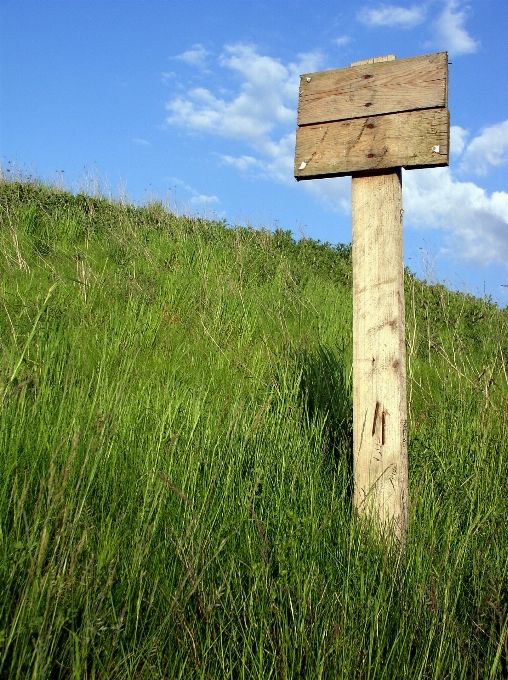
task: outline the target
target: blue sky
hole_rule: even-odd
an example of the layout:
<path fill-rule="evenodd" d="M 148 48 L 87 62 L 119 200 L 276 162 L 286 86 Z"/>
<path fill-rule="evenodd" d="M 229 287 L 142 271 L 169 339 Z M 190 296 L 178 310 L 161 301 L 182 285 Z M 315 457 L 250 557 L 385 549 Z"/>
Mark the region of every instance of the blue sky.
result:
<path fill-rule="evenodd" d="M 504 307 L 508 300 L 508 247 L 508 2 L 504 0 L 444 0 L 379 2 L 374 0 L 135 0 L 0 0 L 0 159 L 5 170 L 15 164 L 45 179 L 64 181 L 68 188 L 91 187 L 91 178 L 98 175 L 105 186 L 139 203 L 154 195 L 171 203 L 175 210 L 227 218 L 228 222 L 289 231 L 333 243 L 351 241 L 350 178 L 295 182 L 292 175 L 299 75 L 306 72 L 349 66 L 352 61 L 393 53 L 399 59 L 447 49 L 450 65 L 449 105 L 452 129 L 451 168 L 407 171 L 403 173 L 405 262 L 415 273 L 477 295 L 487 294 Z"/>

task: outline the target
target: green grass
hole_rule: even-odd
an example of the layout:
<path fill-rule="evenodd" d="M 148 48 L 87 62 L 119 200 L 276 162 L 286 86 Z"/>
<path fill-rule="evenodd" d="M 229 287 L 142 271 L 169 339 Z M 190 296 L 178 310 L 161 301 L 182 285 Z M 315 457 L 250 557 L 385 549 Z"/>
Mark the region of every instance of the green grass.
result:
<path fill-rule="evenodd" d="M 508 440 L 508 312 L 490 303 L 421 282 L 406 271 L 411 529 L 405 552 L 384 548 L 351 513 L 352 404 L 351 399 L 351 248 L 292 239 L 289 233 L 257 231 L 192 217 L 176 217 L 156 202 L 140 208 L 98 197 L 65 193 L 33 181 L 0 181 L 0 401 L 0 678 L 291 678 L 479 678 L 508 677 Z"/>

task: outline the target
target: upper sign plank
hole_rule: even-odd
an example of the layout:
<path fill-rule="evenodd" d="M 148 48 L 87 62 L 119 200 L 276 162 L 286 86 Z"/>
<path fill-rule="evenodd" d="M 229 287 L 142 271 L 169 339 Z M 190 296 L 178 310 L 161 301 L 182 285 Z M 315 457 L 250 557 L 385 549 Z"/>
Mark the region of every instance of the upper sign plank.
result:
<path fill-rule="evenodd" d="M 300 92 L 297 121 L 299 126 L 383 114 L 447 106 L 448 90 L 448 59 L 446 51 L 417 57 L 373 63 L 363 63 L 346 68 L 301 75 Z"/>

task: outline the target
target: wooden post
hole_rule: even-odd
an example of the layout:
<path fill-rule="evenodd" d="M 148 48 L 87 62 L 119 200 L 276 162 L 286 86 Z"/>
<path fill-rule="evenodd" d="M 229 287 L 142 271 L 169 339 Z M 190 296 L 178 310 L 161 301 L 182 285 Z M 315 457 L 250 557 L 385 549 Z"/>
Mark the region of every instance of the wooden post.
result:
<path fill-rule="evenodd" d="M 381 530 L 394 531 L 402 540 L 408 531 L 406 366 L 401 173 L 401 168 L 381 174 L 366 176 L 352 176 L 353 261 L 353 395 L 354 503 L 361 516 L 367 514 L 378 523 Z"/>
<path fill-rule="evenodd" d="M 396 61 L 393 55 L 356 62 L 350 68 L 303 75 L 300 90 L 294 173 L 297 180 L 352 175 L 353 259 L 353 376 L 354 504 L 360 516 L 369 517 L 388 538 L 393 533 L 403 542 L 408 530 L 408 483 L 405 326 L 401 169 L 446 166 L 449 162 L 448 64 L 446 52 Z"/>

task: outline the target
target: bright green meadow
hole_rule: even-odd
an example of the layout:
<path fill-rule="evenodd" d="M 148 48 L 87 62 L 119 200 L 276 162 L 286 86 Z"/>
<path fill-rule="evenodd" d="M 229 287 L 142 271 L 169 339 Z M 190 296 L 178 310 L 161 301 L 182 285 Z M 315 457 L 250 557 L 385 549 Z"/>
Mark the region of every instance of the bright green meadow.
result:
<path fill-rule="evenodd" d="M 156 200 L 139 207 L 98 195 L 72 194 L 32 179 L 13 181 L 0 180 L 0 678 L 31 679 L 342 679 L 499 679 L 508 677 L 508 313 L 490 302 L 421 281 L 406 270 L 410 533 L 405 549 L 384 545 L 351 511 L 352 471 L 352 274 L 350 246 L 332 246 L 303 238 L 295 243 L 289 232 L 254 230 L 194 216 L 177 216 Z"/>

